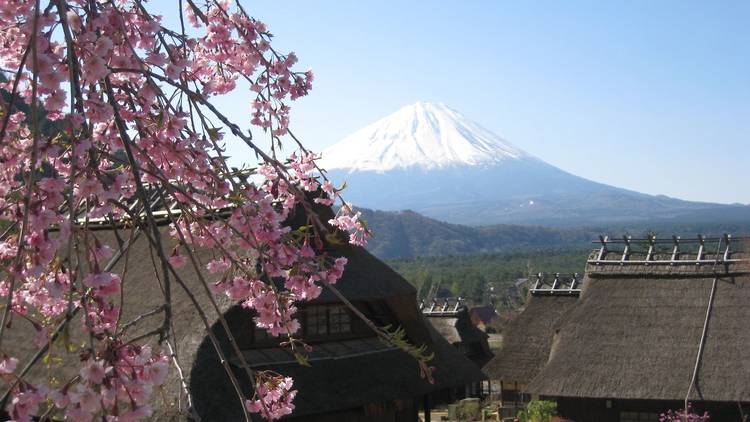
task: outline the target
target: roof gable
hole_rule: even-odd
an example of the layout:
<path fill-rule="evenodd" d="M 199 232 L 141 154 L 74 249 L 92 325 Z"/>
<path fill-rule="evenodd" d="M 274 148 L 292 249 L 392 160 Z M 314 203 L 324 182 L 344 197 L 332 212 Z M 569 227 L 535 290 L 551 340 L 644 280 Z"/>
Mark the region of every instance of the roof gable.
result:
<path fill-rule="evenodd" d="M 528 383 L 547 363 L 555 332 L 570 311 L 575 305 L 578 298 L 574 296 L 543 295 L 530 297 L 525 309 L 509 325 L 503 337 L 503 347 L 489 363 L 484 367 L 484 371 L 493 379 L 519 382 L 523 384 Z"/>
<path fill-rule="evenodd" d="M 750 355 L 747 350 L 750 340 L 750 278 L 747 261 L 743 253 L 735 253 L 737 261 L 723 265 L 702 264 L 676 265 L 670 264 L 606 265 L 589 263 L 581 297 L 554 339 L 549 362 L 528 386 L 528 392 L 553 396 L 680 400 L 685 399 L 695 363 L 714 279 L 716 284 L 696 386 L 691 396 L 693 400 L 726 401 L 750 401 Z"/>

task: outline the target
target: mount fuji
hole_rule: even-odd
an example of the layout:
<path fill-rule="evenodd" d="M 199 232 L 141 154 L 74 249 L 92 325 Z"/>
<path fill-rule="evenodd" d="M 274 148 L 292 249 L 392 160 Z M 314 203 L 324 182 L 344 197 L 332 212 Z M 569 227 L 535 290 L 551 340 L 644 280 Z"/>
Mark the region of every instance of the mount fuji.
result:
<path fill-rule="evenodd" d="M 699 221 L 726 218 L 750 219 L 750 207 L 685 201 L 663 196 L 652 196 L 591 181 L 566 172 L 529 154 L 443 104 L 419 102 L 408 106 L 354 133 L 324 150 L 319 165 L 328 171 L 328 177 L 339 184 L 346 182 L 345 199 L 357 206 L 383 210 L 398 210 L 409 209 L 433 218 L 453 223 L 475 225 L 504 224 L 528 224 L 557 226 L 590 225 L 640 221 L 694 220 Z"/>

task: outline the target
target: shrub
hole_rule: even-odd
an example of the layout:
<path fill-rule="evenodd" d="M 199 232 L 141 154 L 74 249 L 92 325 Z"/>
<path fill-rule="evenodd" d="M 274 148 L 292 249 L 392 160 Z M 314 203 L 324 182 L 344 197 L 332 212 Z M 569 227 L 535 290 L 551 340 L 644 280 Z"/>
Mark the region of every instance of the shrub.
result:
<path fill-rule="evenodd" d="M 528 403 L 527 408 L 519 413 L 518 417 L 521 422 L 548 422 L 556 413 L 556 403 L 552 401 L 537 400 L 533 400 Z"/>

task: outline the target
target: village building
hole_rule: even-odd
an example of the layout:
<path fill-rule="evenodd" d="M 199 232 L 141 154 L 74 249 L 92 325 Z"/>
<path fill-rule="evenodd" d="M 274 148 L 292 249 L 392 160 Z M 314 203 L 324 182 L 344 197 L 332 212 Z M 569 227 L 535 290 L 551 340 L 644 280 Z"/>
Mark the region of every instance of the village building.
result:
<path fill-rule="evenodd" d="M 240 345 L 245 357 L 254 369 L 271 370 L 293 377 L 299 392 L 295 400 L 295 411 L 290 420 L 322 422 L 329 421 L 416 421 L 418 410 L 428 408 L 456 390 L 469 391 L 485 378 L 480 369 L 444 339 L 421 315 L 416 305 L 416 290 L 397 273 L 362 248 L 340 244 L 334 253 L 349 260 L 342 278 L 336 285 L 342 294 L 372 321 L 381 326 L 404 327 L 412 344 L 427 345 L 435 355 L 432 364 L 435 368 L 433 385 L 421 378 L 416 361 L 404 352 L 382 343 L 364 323 L 353 315 L 335 295 L 326 290 L 314 301 L 301 306 L 303 336 L 315 349 L 309 356 L 311 367 L 300 366 L 288 351 L 280 347 L 261 330 L 253 329 L 249 312 L 235 305 L 225 315 L 230 325 L 240 332 L 253 332 L 255 336 L 245 336 Z M 204 339 L 197 352 L 192 371 L 191 382 L 198 412 L 203 415 L 221 415 L 220 420 L 241 420 L 241 410 L 225 392 L 231 388 L 210 343 Z M 222 331 L 217 324 L 215 330 L 218 334 Z"/>
<path fill-rule="evenodd" d="M 420 302 L 420 309 L 433 329 L 437 332 L 449 343 L 474 363 L 478 369 L 483 367 L 492 357 L 488 342 L 488 335 L 473 324 L 471 320 L 468 308 L 463 302 L 461 298 L 439 298 L 433 300 L 428 307 L 424 302 Z M 489 384 L 486 388 L 482 379 L 476 382 L 465 386 L 465 390 L 454 392 L 452 399 L 467 397 L 479 397 L 489 393 Z"/>
<path fill-rule="evenodd" d="M 486 288 L 486 294 L 489 302 L 496 308 L 514 309 L 524 304 L 529 288 L 529 279 L 524 277 L 513 280 L 495 281 L 488 282 Z"/>
<path fill-rule="evenodd" d="M 497 333 L 502 325 L 502 320 L 500 316 L 493 305 L 483 305 L 481 306 L 475 306 L 469 309 L 469 316 L 472 324 L 486 333 Z"/>
<path fill-rule="evenodd" d="M 432 396 L 473 385 L 485 378 L 477 366 L 446 341 L 421 315 L 416 302 L 416 290 L 402 277 L 363 248 L 351 245 L 344 241 L 324 245 L 333 256 L 345 256 L 349 261 L 336 287 L 356 308 L 378 325 L 404 328 L 411 345 L 425 345 L 434 355 L 434 384 L 422 377 L 417 362 L 405 352 L 382 342 L 327 288 L 316 301 L 300 304 L 301 336 L 314 348 L 308 356 L 309 366 L 300 365 L 292 354 L 264 331 L 254 328 L 251 313 L 223 296 L 212 299 L 205 282 L 209 275 L 195 273 L 189 265 L 176 270 L 190 294 L 172 282 L 172 317 L 174 349 L 170 351 L 173 362 L 179 362 L 181 371 L 171 367 L 166 383 L 155 396 L 153 420 L 184 420 L 187 413 L 203 421 L 244 421 L 240 402 L 213 347 L 208 339 L 204 321 L 193 305 L 193 301 L 206 311 L 212 331 L 247 397 L 252 397 L 252 388 L 234 353 L 214 305 L 227 323 L 245 359 L 254 371 L 269 370 L 294 378 L 294 388 L 298 390 L 294 412 L 283 420 L 320 422 L 331 421 L 416 421 L 418 410 L 430 406 Z M 102 220 L 99 230 L 91 232 L 101 243 L 110 245 L 115 253 L 108 266 L 123 276 L 122 320 L 130 323 L 125 339 L 134 339 L 161 326 L 164 316 L 158 311 L 163 301 L 158 261 L 146 237 L 138 231 L 119 223 L 117 231 Z M 19 358 L 19 370 L 30 380 L 48 380 L 53 377 L 64 382 L 75 377 L 79 368 L 79 356 L 65 352 L 66 344 L 84 344 L 86 339 L 70 329 L 71 339 L 55 332 L 52 349 L 35 345 L 36 329 L 24 319 L 14 318 L 14 328 L 7 331 L 6 351 Z M 167 251 L 176 243 L 167 235 L 169 218 L 162 218 L 161 237 Z M 203 264 L 214 256 L 215 251 L 196 249 L 195 258 Z M 322 209 L 323 222 L 332 217 L 330 209 Z M 75 315 L 70 323 L 80 323 L 81 315 Z M 150 344 L 156 348 L 155 338 Z"/>
<path fill-rule="evenodd" d="M 524 309 L 516 318 L 510 322 L 504 331 L 501 350 L 496 355 L 483 369 L 492 382 L 492 391 L 499 393 L 497 397 L 501 404 L 502 415 L 508 417 L 514 416 L 518 410 L 524 408 L 533 397 L 526 392 L 527 385 L 541 370 L 547 362 L 555 332 L 577 301 L 581 286 L 578 274 L 568 275 L 559 274 L 547 275 L 540 273 L 531 289 Z"/>
<path fill-rule="evenodd" d="M 658 241 L 654 238 L 611 240 L 603 237 L 601 248 L 593 252 L 589 258 L 580 298 L 553 336 L 548 361 L 526 388 L 527 393 L 556 399 L 560 415 L 579 422 L 598 421 L 633 422 L 659 421 L 659 414 L 669 409 L 682 409 L 686 398 L 698 414 L 708 410 L 712 421 L 744 421 L 750 411 L 750 278 L 750 265 L 743 246 L 744 239 L 734 239 L 729 236 L 710 238 L 700 236 L 694 239 L 675 238 Z"/>

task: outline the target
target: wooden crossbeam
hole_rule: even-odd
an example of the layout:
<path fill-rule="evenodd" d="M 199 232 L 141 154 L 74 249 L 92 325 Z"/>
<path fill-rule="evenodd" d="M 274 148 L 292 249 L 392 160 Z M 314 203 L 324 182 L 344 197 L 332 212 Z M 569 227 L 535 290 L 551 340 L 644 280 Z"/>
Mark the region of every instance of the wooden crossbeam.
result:
<path fill-rule="evenodd" d="M 747 260 L 731 258 L 733 259 L 705 259 L 697 260 L 693 259 L 677 260 L 653 260 L 649 261 L 643 260 L 629 260 L 624 262 L 618 261 L 603 260 L 599 261 L 595 260 L 588 260 L 587 263 L 592 264 L 606 264 L 629 265 L 643 265 L 647 264 L 658 265 L 677 265 L 696 264 L 700 265 L 705 264 L 725 264 L 723 263 L 729 264 L 734 263 L 747 262 Z"/>
<path fill-rule="evenodd" d="M 564 275 L 560 273 L 555 273 L 555 277 L 552 283 L 549 287 L 545 287 L 543 280 L 544 275 L 540 272 L 537 276 L 537 282 L 530 292 L 533 296 L 546 295 L 556 295 L 567 296 L 572 295 L 576 296 L 580 294 L 581 290 L 578 286 L 579 284 L 579 277 L 578 273 L 574 273 L 572 276 Z"/>
<path fill-rule="evenodd" d="M 747 237 L 733 237 L 728 234 L 718 237 L 708 237 L 700 234 L 695 238 L 686 239 L 678 236 L 673 236 L 669 239 L 657 239 L 655 235 L 642 239 L 635 239 L 629 236 L 624 236 L 620 239 L 609 239 L 605 236 L 600 236 L 597 243 L 601 245 L 596 258 L 587 260 L 588 264 L 599 265 L 603 264 L 636 265 L 683 265 L 688 264 L 695 265 L 744 262 L 744 259 L 732 259 L 732 243 Z M 657 245 L 671 244 L 671 252 L 668 259 L 657 259 L 660 253 Z M 635 246 L 639 244 L 647 247 L 645 258 L 633 259 Z M 683 244 L 697 244 L 696 252 L 689 252 L 684 248 Z M 714 244 L 718 254 L 712 257 L 706 254 Z M 608 246 L 612 244 L 623 245 L 622 251 L 616 251 Z M 617 253 L 617 258 L 607 259 L 607 252 Z"/>

